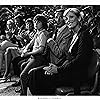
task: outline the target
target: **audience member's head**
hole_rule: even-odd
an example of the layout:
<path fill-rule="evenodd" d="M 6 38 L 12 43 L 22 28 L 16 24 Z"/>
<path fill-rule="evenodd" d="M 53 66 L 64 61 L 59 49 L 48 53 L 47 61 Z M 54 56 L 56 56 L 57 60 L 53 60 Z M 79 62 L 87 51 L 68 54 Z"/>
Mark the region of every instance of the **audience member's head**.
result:
<path fill-rule="evenodd" d="M 47 31 L 48 26 L 48 22 L 46 17 L 41 14 L 37 14 L 34 18 L 34 23 L 36 28 L 39 29 L 46 29 Z"/>
<path fill-rule="evenodd" d="M 31 30 L 29 31 L 33 30 L 34 26 L 33 21 L 31 18 L 29 18 L 25 21 L 26 27 L 26 29 Z"/>
<path fill-rule="evenodd" d="M 60 27 L 58 28 L 62 27 L 65 23 L 64 19 L 63 18 L 64 9 L 58 9 L 57 11 L 56 9 L 55 15 L 55 19 L 57 23 L 57 27 Z"/>
<path fill-rule="evenodd" d="M 64 17 L 65 22 L 69 28 L 73 29 L 77 27 L 75 26 L 79 26 L 80 25 L 81 17 L 82 19 L 80 12 L 77 8 L 69 8 L 66 10 L 65 11 L 63 15 L 63 19 Z"/>

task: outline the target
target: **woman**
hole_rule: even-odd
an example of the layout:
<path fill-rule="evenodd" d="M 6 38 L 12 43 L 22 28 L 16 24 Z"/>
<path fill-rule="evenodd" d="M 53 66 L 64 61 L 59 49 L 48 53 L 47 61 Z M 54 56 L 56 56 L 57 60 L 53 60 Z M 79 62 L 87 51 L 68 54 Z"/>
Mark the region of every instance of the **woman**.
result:
<path fill-rule="evenodd" d="M 26 22 L 26 30 L 23 30 L 21 34 L 20 32 L 19 35 L 14 34 L 15 30 L 14 23 L 15 25 L 14 20 L 8 20 L 7 23 L 7 27 L 8 31 L 5 32 L 7 32 L 7 36 L 10 42 L 10 40 L 13 40 L 17 42 L 12 36 L 12 35 L 16 35 L 17 39 L 18 39 L 20 40 L 22 45 L 25 46 L 22 48 L 18 48 L 20 47 L 18 44 L 16 48 L 16 45 L 9 42 L 7 40 L 2 43 L 3 44 L 2 48 L 6 50 L 5 56 L 5 60 L 6 70 L 3 76 L 4 77 L 0 79 L 1 80 L 7 81 L 10 77 L 11 78 L 12 75 L 10 73 L 11 64 L 13 64 L 13 68 L 14 72 L 15 75 L 19 76 L 21 71 L 20 70 L 19 66 L 18 68 L 18 63 L 23 60 L 28 59 L 28 58 L 21 57 L 21 54 L 23 50 L 27 44 L 28 44 L 31 39 L 32 37 L 33 39 L 34 34 L 33 29 L 33 23 L 32 19 L 27 19 Z M 30 38 L 30 34 L 32 34 L 32 35 Z M 25 40 L 22 40 L 23 39 Z"/>
<path fill-rule="evenodd" d="M 61 66 L 60 65 L 56 65 L 52 64 L 50 66 L 42 68 L 37 70 L 33 70 L 30 74 L 30 84 L 32 84 L 33 85 L 29 85 L 32 95 L 33 94 L 37 95 L 42 94 L 44 95 L 48 92 L 49 95 L 53 93 L 57 87 L 61 86 L 65 86 L 70 84 L 72 83 L 76 85 L 75 83 L 87 78 L 88 72 L 88 67 L 91 61 L 92 56 L 93 52 L 93 41 L 91 36 L 89 32 L 89 30 L 83 30 L 80 22 L 81 18 L 81 16 L 80 11 L 76 8 L 70 8 L 66 10 L 65 10 L 64 14 L 63 14 L 65 22 L 71 31 L 72 32 L 73 30 L 73 37 L 69 47 L 67 55 L 69 54 L 69 56 Z M 80 92 L 78 90 L 78 92 L 76 94 Z M 44 94 L 43 93 L 44 91 Z"/>
<path fill-rule="evenodd" d="M 36 15 L 34 18 L 34 25 L 37 31 L 35 35 L 34 36 L 34 37 L 26 47 L 23 52 L 22 54 L 22 58 L 23 57 L 31 56 L 26 64 L 26 65 L 22 72 L 21 73 L 20 77 L 22 92 L 21 94 L 26 95 L 27 93 L 27 88 L 28 78 L 28 74 L 29 70 L 31 70 L 33 68 L 46 64 L 47 62 L 45 57 L 44 54 L 46 43 L 47 38 L 48 34 L 48 32 L 46 31 L 48 27 L 47 22 L 47 20 L 43 15 L 39 14 L 41 15 Z M 33 48 L 32 51 L 28 52 L 28 51 L 31 47 Z"/>
<path fill-rule="evenodd" d="M 21 38 L 22 41 L 23 39 L 23 44 L 25 45 L 30 42 L 30 41 L 34 36 L 35 33 L 34 28 L 33 20 L 30 18 L 28 18 L 25 22 L 25 29 L 20 33 L 19 34 Z"/>
<path fill-rule="evenodd" d="M 7 27 L 5 39 L 4 38 L 1 44 L 0 43 L 0 48 L 3 52 L 4 57 L 6 54 L 6 50 L 9 48 L 14 47 L 12 48 L 17 48 L 18 46 L 18 44 L 16 43 L 17 41 L 15 38 L 13 42 L 12 38 L 12 34 L 13 35 L 15 31 L 15 27 L 14 20 L 13 19 L 9 19 L 7 22 L 6 27 Z M 0 80 L 5 80 L 5 78 L 9 75 L 7 74 L 6 76 L 7 69 L 6 58 L 5 60 L 6 70 L 3 76 L 3 78 L 0 78 Z M 15 40 L 16 42 L 14 42 Z M 3 61 L 3 58 L 2 59 Z M 9 59 L 10 59 L 10 58 L 9 57 Z"/>

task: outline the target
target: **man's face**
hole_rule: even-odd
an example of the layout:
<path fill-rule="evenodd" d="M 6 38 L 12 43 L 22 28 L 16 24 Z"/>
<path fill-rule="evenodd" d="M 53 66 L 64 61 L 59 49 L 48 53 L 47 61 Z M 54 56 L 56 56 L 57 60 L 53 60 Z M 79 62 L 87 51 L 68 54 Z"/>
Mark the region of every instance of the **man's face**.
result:
<path fill-rule="evenodd" d="M 69 12 L 63 17 L 65 21 L 65 22 L 70 29 L 71 29 L 75 28 L 78 24 L 78 18 L 73 12 Z"/>
<path fill-rule="evenodd" d="M 57 12 L 55 15 L 55 19 L 57 23 L 58 28 L 59 27 L 62 27 L 64 25 L 64 21 L 62 12 Z"/>
<path fill-rule="evenodd" d="M 33 28 L 33 24 L 30 22 L 26 22 L 26 29 L 31 30 Z"/>

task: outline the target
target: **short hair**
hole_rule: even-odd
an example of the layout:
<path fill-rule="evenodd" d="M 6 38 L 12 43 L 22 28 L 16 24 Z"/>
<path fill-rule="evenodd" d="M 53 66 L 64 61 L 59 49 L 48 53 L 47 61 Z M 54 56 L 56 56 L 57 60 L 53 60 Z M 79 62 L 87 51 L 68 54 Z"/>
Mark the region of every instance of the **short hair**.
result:
<path fill-rule="evenodd" d="M 55 14 L 61 12 L 62 14 L 62 18 L 63 16 L 63 14 L 65 10 L 63 9 L 57 9 L 55 12 Z"/>
<path fill-rule="evenodd" d="M 19 14 L 13 18 L 16 19 L 14 20 L 19 19 L 22 26 L 24 23 L 24 21 L 22 15 Z"/>
<path fill-rule="evenodd" d="M 44 29 L 47 29 L 48 27 L 48 22 L 47 18 L 43 15 L 41 14 L 37 14 L 34 18 L 33 20 L 35 21 L 33 22 L 38 21 L 42 22 L 42 25 Z"/>
<path fill-rule="evenodd" d="M 70 12 L 74 13 L 78 18 L 81 17 L 82 17 L 79 9 L 75 8 L 69 8 L 65 10 L 63 16 L 64 16 Z"/>
<path fill-rule="evenodd" d="M 63 9 L 57 9 L 55 12 L 55 13 L 60 12 L 64 13 L 65 10 Z"/>

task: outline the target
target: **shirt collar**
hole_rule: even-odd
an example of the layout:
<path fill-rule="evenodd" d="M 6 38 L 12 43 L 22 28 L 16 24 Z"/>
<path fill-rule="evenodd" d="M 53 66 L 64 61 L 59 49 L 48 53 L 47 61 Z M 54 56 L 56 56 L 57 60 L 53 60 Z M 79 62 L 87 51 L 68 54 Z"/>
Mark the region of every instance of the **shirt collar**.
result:
<path fill-rule="evenodd" d="M 46 30 L 44 29 L 40 31 L 37 30 L 37 34 L 40 35 L 41 33 L 42 32 Z"/>
<path fill-rule="evenodd" d="M 64 25 L 60 28 L 59 27 L 58 32 L 61 32 L 66 26 L 66 24 Z"/>
<path fill-rule="evenodd" d="M 77 32 L 76 32 L 70 29 L 70 31 L 72 31 L 73 35 L 76 34 L 78 35 L 80 32 L 81 27 L 80 27 Z"/>

